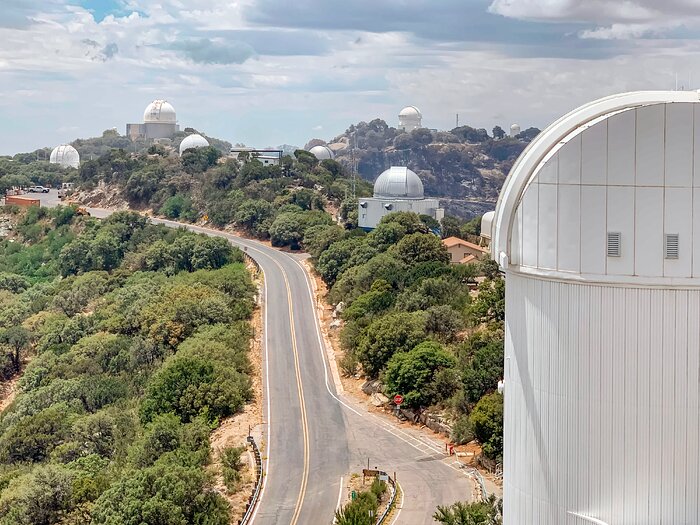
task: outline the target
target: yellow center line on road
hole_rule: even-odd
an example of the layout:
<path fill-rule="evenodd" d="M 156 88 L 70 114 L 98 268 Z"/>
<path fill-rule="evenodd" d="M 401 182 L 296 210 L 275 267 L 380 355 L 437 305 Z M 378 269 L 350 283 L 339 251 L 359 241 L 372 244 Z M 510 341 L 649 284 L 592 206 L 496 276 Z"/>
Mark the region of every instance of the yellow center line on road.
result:
<path fill-rule="evenodd" d="M 287 291 L 290 323 L 292 338 L 292 346 L 294 357 L 296 374 L 301 412 L 304 447 L 304 463 L 301 486 L 290 525 L 296 525 L 299 519 L 307 487 L 309 470 L 309 445 L 308 426 L 301 374 L 299 360 L 299 355 L 296 340 L 296 335 L 294 321 L 293 304 L 290 285 L 287 275 L 282 266 L 277 261 L 273 259 L 275 263 L 280 269 L 282 273 Z"/>

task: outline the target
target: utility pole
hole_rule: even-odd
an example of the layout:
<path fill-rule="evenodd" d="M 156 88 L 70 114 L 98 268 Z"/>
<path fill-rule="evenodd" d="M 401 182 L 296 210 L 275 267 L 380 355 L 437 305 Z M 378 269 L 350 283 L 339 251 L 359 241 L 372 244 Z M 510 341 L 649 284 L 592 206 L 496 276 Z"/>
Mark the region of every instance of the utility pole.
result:
<path fill-rule="evenodd" d="M 456 117 L 456 126 L 454 127 L 458 128 L 459 126 L 459 115 L 457 112 Z"/>

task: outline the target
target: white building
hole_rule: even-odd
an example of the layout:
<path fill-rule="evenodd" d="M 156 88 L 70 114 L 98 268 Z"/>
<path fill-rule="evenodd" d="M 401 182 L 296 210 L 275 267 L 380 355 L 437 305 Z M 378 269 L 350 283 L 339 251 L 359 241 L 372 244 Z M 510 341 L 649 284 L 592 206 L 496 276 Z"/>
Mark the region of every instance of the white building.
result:
<path fill-rule="evenodd" d="M 412 212 L 430 216 L 440 221 L 444 216 L 444 210 L 440 208 L 438 199 L 424 198 L 424 191 L 422 181 L 414 172 L 405 167 L 391 167 L 378 176 L 374 185 L 374 196 L 370 198 L 361 198 L 359 202 L 358 215 L 358 227 L 368 230 L 375 228 L 381 219 L 390 213 L 399 211 Z"/>
<path fill-rule="evenodd" d="M 147 106 L 144 112 L 143 124 L 127 124 L 126 129 L 126 135 L 133 140 L 141 138 L 150 139 L 170 139 L 173 135 L 179 131 L 174 107 L 168 102 L 164 100 L 155 100 Z"/>
<path fill-rule="evenodd" d="M 309 152 L 313 154 L 318 160 L 334 159 L 335 154 L 328 146 L 324 145 L 318 145 L 310 148 Z"/>
<path fill-rule="evenodd" d="M 283 154 L 283 150 L 273 149 L 260 149 L 242 146 L 237 146 L 230 149 L 229 157 L 235 158 L 237 160 L 242 164 L 254 160 L 258 161 L 265 166 L 277 166 L 281 164 Z"/>
<path fill-rule="evenodd" d="M 613 96 L 587 104 L 556 121 L 538 136 L 518 159 L 504 184 L 495 213 L 491 251 L 506 274 L 505 409 L 504 458 L 504 525 L 664 524 L 700 524 L 700 161 L 700 106 L 697 92 L 640 92 Z"/>
<path fill-rule="evenodd" d="M 399 124 L 398 129 L 408 132 L 422 127 L 422 115 L 419 109 L 414 106 L 407 106 L 400 111 L 399 116 Z"/>
<path fill-rule="evenodd" d="M 510 137 L 515 137 L 519 134 L 521 133 L 521 127 L 519 124 L 515 123 L 510 126 Z"/>
<path fill-rule="evenodd" d="M 184 138 L 180 144 L 179 148 L 179 152 L 180 156 L 188 149 L 197 148 L 204 148 L 209 147 L 209 142 L 205 138 L 198 134 L 194 133 Z"/>
<path fill-rule="evenodd" d="M 64 144 L 58 146 L 53 149 L 50 155 L 50 163 L 54 164 L 58 164 L 64 167 L 80 168 L 80 157 L 78 151 L 72 146 L 68 144 Z"/>

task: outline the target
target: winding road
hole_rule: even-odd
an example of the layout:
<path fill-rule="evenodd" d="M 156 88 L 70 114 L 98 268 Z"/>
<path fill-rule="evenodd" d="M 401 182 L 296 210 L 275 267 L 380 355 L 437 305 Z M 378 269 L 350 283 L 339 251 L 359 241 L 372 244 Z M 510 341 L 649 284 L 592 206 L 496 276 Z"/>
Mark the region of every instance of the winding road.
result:
<path fill-rule="evenodd" d="M 308 525 L 332 523 L 341 492 L 341 478 L 366 466 L 369 458 L 370 466 L 396 473 L 404 494 L 396 522 L 414 525 L 431 524 L 435 506 L 472 499 L 473 482 L 453 459 L 445 457 L 443 444 L 418 430 L 402 428 L 371 413 L 355 400 L 336 391 L 317 317 L 311 279 L 301 263 L 305 255 L 282 252 L 258 242 L 215 230 L 153 218 L 152 222 L 225 238 L 246 251 L 259 265 L 264 275 L 264 343 L 263 347 L 264 409 L 263 449 L 265 481 L 261 498 L 253 518 L 254 525 Z M 59 202 L 53 189 L 49 194 L 39 196 L 45 206 L 52 206 Z M 94 217 L 103 218 L 112 213 L 106 210 L 90 209 Z"/>

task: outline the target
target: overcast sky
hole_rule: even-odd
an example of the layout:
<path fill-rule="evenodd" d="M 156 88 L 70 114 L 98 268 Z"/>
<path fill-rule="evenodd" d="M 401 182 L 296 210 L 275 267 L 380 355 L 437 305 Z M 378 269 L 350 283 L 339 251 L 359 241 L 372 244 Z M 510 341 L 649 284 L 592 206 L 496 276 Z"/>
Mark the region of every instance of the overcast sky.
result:
<path fill-rule="evenodd" d="M 144 108 L 154 98 L 165 98 L 175 106 L 181 127 L 191 126 L 216 137 L 255 146 L 302 145 L 311 137 L 330 139 L 355 122 L 380 117 L 395 126 L 399 109 L 410 104 L 421 108 L 427 128 L 451 129 L 459 112 L 460 123 L 490 129 L 497 124 L 543 127 L 566 111 L 599 96 L 635 89 L 673 89 L 675 85 L 700 87 L 700 0 L 413 0 L 71 0 L 1 0 L 0 8 L 0 154 L 10 154 L 96 135 L 113 126 L 124 134 L 126 122 L 141 122 Z"/>

